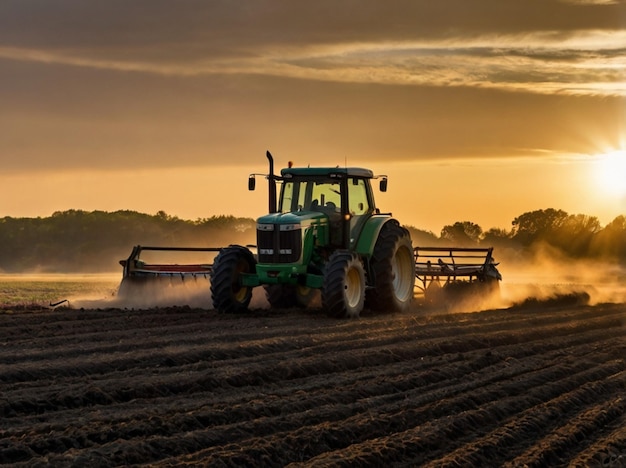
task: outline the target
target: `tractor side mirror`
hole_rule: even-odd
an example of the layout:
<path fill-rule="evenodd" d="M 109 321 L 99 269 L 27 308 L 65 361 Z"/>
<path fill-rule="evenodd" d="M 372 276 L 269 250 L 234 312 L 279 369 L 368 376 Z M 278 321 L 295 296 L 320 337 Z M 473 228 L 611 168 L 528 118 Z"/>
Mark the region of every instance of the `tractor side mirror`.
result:
<path fill-rule="evenodd" d="M 387 178 L 382 178 L 384 179 L 381 179 L 379 186 L 380 191 L 382 192 L 386 192 L 387 190 Z"/>
<path fill-rule="evenodd" d="M 252 191 L 255 190 L 256 180 L 253 174 L 249 177 L 248 184 L 248 190 Z"/>

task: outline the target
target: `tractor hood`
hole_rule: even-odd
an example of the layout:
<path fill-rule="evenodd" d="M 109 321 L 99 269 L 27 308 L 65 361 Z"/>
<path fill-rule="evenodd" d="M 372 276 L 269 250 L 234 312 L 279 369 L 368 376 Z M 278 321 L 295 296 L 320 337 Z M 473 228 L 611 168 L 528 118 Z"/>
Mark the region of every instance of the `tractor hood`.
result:
<path fill-rule="evenodd" d="M 300 225 L 303 227 L 313 224 L 322 224 L 328 222 L 328 216 L 323 213 L 312 211 L 297 211 L 299 212 L 277 213 L 271 213 L 257 219 L 257 224 L 262 225 L 273 225 L 277 224 L 282 225 Z"/>

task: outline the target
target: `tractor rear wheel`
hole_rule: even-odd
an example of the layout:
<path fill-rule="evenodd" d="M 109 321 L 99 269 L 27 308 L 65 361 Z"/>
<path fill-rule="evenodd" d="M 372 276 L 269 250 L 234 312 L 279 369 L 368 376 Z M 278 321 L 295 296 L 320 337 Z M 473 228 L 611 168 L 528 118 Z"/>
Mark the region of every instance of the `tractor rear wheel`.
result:
<path fill-rule="evenodd" d="M 211 292 L 214 308 L 221 313 L 241 313 L 247 311 L 247 309 L 252 297 L 252 287 L 241 285 L 241 273 L 254 273 L 256 268 L 256 262 L 253 255 L 246 247 L 232 245 L 221 250 L 215 259 L 211 274 Z"/>
<path fill-rule="evenodd" d="M 336 251 L 331 256 L 326 266 L 324 277 L 322 293 L 322 305 L 329 315 L 338 318 L 357 318 L 364 307 L 365 295 L 365 271 L 362 263 L 358 255 L 345 251 Z"/>
<path fill-rule="evenodd" d="M 369 282 L 375 286 L 367 291 L 367 307 L 377 311 L 403 311 L 409 308 L 413 297 L 415 278 L 415 264 L 413 248 L 409 232 L 405 229 L 395 220 L 391 220 L 384 225 L 380 232 L 374 248 L 370 264 L 371 277 Z"/>

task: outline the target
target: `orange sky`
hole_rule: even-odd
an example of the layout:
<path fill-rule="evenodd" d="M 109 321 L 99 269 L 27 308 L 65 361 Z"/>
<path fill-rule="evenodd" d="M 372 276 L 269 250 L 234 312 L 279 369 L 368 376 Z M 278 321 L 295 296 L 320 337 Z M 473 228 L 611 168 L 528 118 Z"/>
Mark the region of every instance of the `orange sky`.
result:
<path fill-rule="evenodd" d="M 273 152 L 279 167 L 291 160 L 303 165 L 360 165 L 390 176 L 389 192 L 376 195 L 381 210 L 393 212 L 401 222 L 438 233 L 445 224 L 468 220 L 488 228 L 510 228 L 513 218 L 529 210 L 551 208 L 597 216 L 604 225 L 626 210 L 625 153 L 602 156 L 626 148 L 626 2 L 622 0 L 413 0 L 386 2 L 194 1 L 82 1 L 4 0 L 0 6 L 0 216 L 45 216 L 64 209 L 160 211 L 188 219 L 224 214 L 255 217 L 267 210 L 265 186 L 250 194 L 245 187 L 249 172 L 266 172 L 265 150 Z"/>

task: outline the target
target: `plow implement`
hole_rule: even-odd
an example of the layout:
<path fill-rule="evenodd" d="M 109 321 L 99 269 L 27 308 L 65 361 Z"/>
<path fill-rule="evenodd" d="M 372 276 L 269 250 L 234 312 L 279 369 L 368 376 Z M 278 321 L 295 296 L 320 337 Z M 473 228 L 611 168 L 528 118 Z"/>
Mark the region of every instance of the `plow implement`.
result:
<path fill-rule="evenodd" d="M 144 307 L 167 304 L 176 305 L 186 304 L 206 307 L 212 304 L 210 280 L 215 258 L 225 248 L 221 247 L 159 247 L 135 245 L 128 258 L 118 261 L 123 268 L 123 276 L 117 294 L 118 298 L 133 306 Z M 493 248 L 419 247 L 414 247 L 415 298 L 422 303 L 447 308 L 496 306 L 500 298 L 498 282 L 502 279 L 493 256 Z"/>
<path fill-rule="evenodd" d="M 427 304 L 450 306 L 469 301 L 487 303 L 499 299 L 499 282 L 502 278 L 493 257 L 493 248 L 418 247 L 414 247 L 415 261 L 416 288 Z"/>
<path fill-rule="evenodd" d="M 194 288 L 208 294 L 210 278 L 214 258 L 221 249 L 220 247 L 158 247 L 137 245 L 133 247 L 132 251 L 128 258 L 119 261 L 123 269 L 123 276 L 118 292 L 118 297 L 124 299 L 134 299 L 149 296 L 153 298 L 166 296 L 175 297 L 171 290 L 178 286 L 184 286 L 186 290 L 190 291 Z"/>

